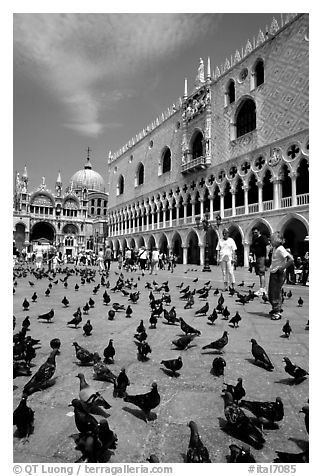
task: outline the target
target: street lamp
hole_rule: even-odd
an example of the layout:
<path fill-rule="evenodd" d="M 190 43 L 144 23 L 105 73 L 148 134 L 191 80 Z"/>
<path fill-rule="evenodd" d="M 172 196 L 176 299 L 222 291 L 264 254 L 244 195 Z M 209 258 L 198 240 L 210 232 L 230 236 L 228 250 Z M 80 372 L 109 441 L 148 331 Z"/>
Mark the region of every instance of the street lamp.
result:
<path fill-rule="evenodd" d="M 202 228 L 205 232 L 206 241 L 205 246 L 205 255 L 204 266 L 202 270 L 204 272 L 209 272 L 212 270 L 211 269 L 209 265 L 209 252 L 208 231 L 211 230 L 218 230 L 220 226 L 222 220 L 220 214 L 217 214 L 215 218 L 216 222 L 215 224 L 211 224 L 209 221 L 209 212 L 207 209 L 205 212 L 202 221 L 199 215 L 195 217 L 195 218 L 197 229 L 200 229 L 200 225 L 202 225 Z"/>

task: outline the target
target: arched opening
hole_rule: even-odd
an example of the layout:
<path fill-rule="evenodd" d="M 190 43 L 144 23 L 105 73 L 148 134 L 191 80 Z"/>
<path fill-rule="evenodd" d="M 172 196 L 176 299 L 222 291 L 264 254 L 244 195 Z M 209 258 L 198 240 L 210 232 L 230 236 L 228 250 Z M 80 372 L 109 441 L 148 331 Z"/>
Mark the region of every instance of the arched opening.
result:
<path fill-rule="evenodd" d="M 199 215 L 200 213 L 200 195 L 198 191 L 197 190 L 195 197 L 195 215 Z"/>
<path fill-rule="evenodd" d="M 50 223 L 44 222 L 37 222 L 33 227 L 30 234 L 30 241 L 32 242 L 37 241 L 41 239 L 45 239 L 49 242 L 53 243 L 55 238 L 55 232 L 54 228 Z"/>
<path fill-rule="evenodd" d="M 232 103 L 235 102 L 235 84 L 233 80 L 230 80 L 227 86 L 227 100 L 228 104 L 227 105 Z"/>
<path fill-rule="evenodd" d="M 244 204 L 244 196 L 243 183 L 241 178 L 238 178 L 235 189 L 235 203 L 236 207 L 243 206 Z"/>
<path fill-rule="evenodd" d="M 255 88 L 264 83 L 264 63 L 261 59 L 257 61 L 257 62 L 254 69 L 254 84 Z"/>
<path fill-rule="evenodd" d="M 270 171 L 268 170 L 267 169 L 263 178 L 263 182 L 262 195 L 264 203 L 266 201 L 274 200 L 273 199 L 273 184 L 271 180 L 272 179 L 272 175 Z"/>
<path fill-rule="evenodd" d="M 216 261 L 216 248 L 218 241 L 218 237 L 216 231 L 212 229 L 208 230 L 208 252 L 209 264 L 213 265 L 217 264 Z"/>
<path fill-rule="evenodd" d="M 240 230 L 234 225 L 229 228 L 229 235 L 235 242 L 237 247 L 236 254 L 237 266 L 241 266 L 240 267 L 244 266 L 244 246 L 242 242 L 242 236 Z"/>
<path fill-rule="evenodd" d="M 230 190 L 230 185 L 228 181 L 227 181 L 224 188 L 224 209 L 228 209 L 232 208 L 232 196 Z"/>
<path fill-rule="evenodd" d="M 183 198 L 184 197 L 180 196 L 179 203 L 179 218 L 183 218 L 184 216 L 184 211 Z"/>
<path fill-rule="evenodd" d="M 144 167 L 142 163 L 140 163 L 137 170 L 137 185 L 142 185 L 144 182 Z"/>
<path fill-rule="evenodd" d="M 195 135 L 193 139 L 192 146 L 192 159 L 195 159 L 199 157 L 203 156 L 203 135 L 199 130 Z"/>
<path fill-rule="evenodd" d="M 17 223 L 15 228 L 14 239 L 15 245 L 16 247 L 19 252 L 23 249 L 25 241 L 25 225 L 21 223 Z"/>
<path fill-rule="evenodd" d="M 136 245 L 135 247 L 135 242 L 134 238 L 130 238 L 128 242 L 129 243 L 129 247 L 132 249 L 135 249 Z"/>
<path fill-rule="evenodd" d="M 152 251 L 153 248 L 156 248 L 156 244 L 154 236 L 151 235 L 148 239 L 148 243 L 147 248 L 149 251 Z"/>
<path fill-rule="evenodd" d="M 177 258 L 179 264 L 182 264 L 183 262 L 183 256 L 182 243 L 181 236 L 176 232 L 173 237 L 172 242 L 172 249 L 173 253 Z"/>
<path fill-rule="evenodd" d="M 163 254 L 168 255 L 168 244 L 166 236 L 163 234 L 162 234 L 159 240 L 159 250 L 160 254 L 165 253 Z"/>
<path fill-rule="evenodd" d="M 281 230 L 285 240 L 284 247 L 290 248 L 291 252 L 294 257 L 303 257 L 308 250 L 309 246 L 308 241 L 304 241 L 306 236 L 308 235 L 308 231 L 304 223 L 300 220 L 293 217 L 285 223 Z"/>
<path fill-rule="evenodd" d="M 241 106 L 238 112 L 236 120 L 236 128 L 237 138 L 250 132 L 256 129 L 256 107 L 255 102 L 251 99 L 246 99 Z"/>
<path fill-rule="evenodd" d="M 208 211 L 209 212 L 210 210 L 210 206 L 209 191 L 207 187 L 204 194 L 204 212 Z"/>
<path fill-rule="evenodd" d="M 254 174 L 252 174 L 249 180 L 248 185 L 248 202 L 249 204 L 253 204 L 258 202 L 258 191 L 256 178 Z"/>
<path fill-rule="evenodd" d="M 289 197 L 293 196 L 292 195 L 292 183 L 291 178 L 289 174 L 289 170 L 286 164 L 284 164 L 281 168 L 280 175 L 282 182 L 281 186 L 282 190 L 282 198 Z"/>
<path fill-rule="evenodd" d="M 164 152 L 163 156 L 162 167 L 162 174 L 169 172 L 171 169 L 171 152 L 169 148 L 167 147 Z"/>
<path fill-rule="evenodd" d="M 138 248 L 145 246 L 145 242 L 143 237 L 141 235 L 138 239 Z"/>
<path fill-rule="evenodd" d="M 297 170 L 296 187 L 296 191 L 297 195 L 299 195 L 309 193 L 309 164 L 307 160 L 306 159 L 302 159 Z"/>
<path fill-rule="evenodd" d="M 213 198 L 213 208 L 214 212 L 219 212 L 220 210 L 220 201 L 219 188 L 217 185 L 214 191 Z"/>
<path fill-rule="evenodd" d="M 117 189 L 117 195 L 122 195 L 124 192 L 124 178 L 122 174 L 119 178 Z"/>
<path fill-rule="evenodd" d="M 188 217 L 192 216 L 192 210 L 191 197 L 189 194 L 187 197 L 187 215 Z"/>
<path fill-rule="evenodd" d="M 198 237 L 195 231 L 191 231 L 188 237 L 187 244 L 188 242 L 187 257 L 187 263 L 190 264 L 194 264 L 199 265 L 200 263 L 200 250 L 198 241 Z"/>

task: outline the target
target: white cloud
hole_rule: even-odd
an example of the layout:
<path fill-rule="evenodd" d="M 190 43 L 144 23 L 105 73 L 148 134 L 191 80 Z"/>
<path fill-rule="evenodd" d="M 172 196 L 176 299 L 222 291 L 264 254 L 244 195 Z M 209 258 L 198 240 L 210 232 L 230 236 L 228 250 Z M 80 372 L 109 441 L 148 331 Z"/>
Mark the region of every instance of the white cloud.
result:
<path fill-rule="evenodd" d="M 100 134 L 106 125 L 101 124 L 101 113 L 103 108 L 112 108 L 119 101 L 136 93 L 131 87 L 131 81 L 137 85 L 162 62 L 172 58 L 179 54 L 181 48 L 187 48 L 215 27 L 219 16 L 206 14 L 134 14 L 14 14 L 14 60 L 16 68 L 22 68 L 51 94 L 65 106 L 68 117 L 65 125 L 83 134 L 94 135 Z"/>

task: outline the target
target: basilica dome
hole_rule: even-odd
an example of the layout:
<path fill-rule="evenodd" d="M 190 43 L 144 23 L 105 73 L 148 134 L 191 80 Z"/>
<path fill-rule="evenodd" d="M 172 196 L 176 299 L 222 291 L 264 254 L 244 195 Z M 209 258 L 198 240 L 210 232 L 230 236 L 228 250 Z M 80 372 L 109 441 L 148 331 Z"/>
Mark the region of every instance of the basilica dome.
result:
<path fill-rule="evenodd" d="M 93 170 L 89 159 L 88 157 L 84 169 L 78 171 L 71 177 L 70 181 L 74 190 L 78 190 L 83 188 L 87 188 L 89 192 L 90 191 L 94 191 L 105 192 L 105 185 L 104 180 L 101 175 Z"/>

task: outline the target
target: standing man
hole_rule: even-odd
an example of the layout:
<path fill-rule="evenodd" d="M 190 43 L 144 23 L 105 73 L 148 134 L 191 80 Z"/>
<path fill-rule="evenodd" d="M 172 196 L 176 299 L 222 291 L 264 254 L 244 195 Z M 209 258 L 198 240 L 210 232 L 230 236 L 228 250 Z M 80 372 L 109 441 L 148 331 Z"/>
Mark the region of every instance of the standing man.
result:
<path fill-rule="evenodd" d="M 260 289 L 254 294 L 258 296 L 262 296 L 265 292 L 266 296 L 267 294 L 265 277 L 266 265 L 269 259 L 270 246 L 267 237 L 262 235 L 260 231 L 256 226 L 252 230 L 253 238 L 252 243 L 250 248 L 252 253 L 254 253 L 256 261 L 255 262 L 255 272 L 259 277 L 260 285 Z"/>
<path fill-rule="evenodd" d="M 216 248 L 217 252 L 217 262 L 220 263 L 223 276 L 224 286 L 224 290 L 227 291 L 228 289 L 228 282 L 234 290 L 235 281 L 234 272 L 235 253 L 237 249 L 236 243 L 229 235 L 228 229 L 224 227 L 222 234 L 223 234 L 223 238 L 219 240 Z"/>
<path fill-rule="evenodd" d="M 110 245 L 108 245 L 105 251 L 104 262 L 106 268 L 108 273 L 110 271 L 110 267 L 112 254 L 112 249 L 111 251 Z"/>

